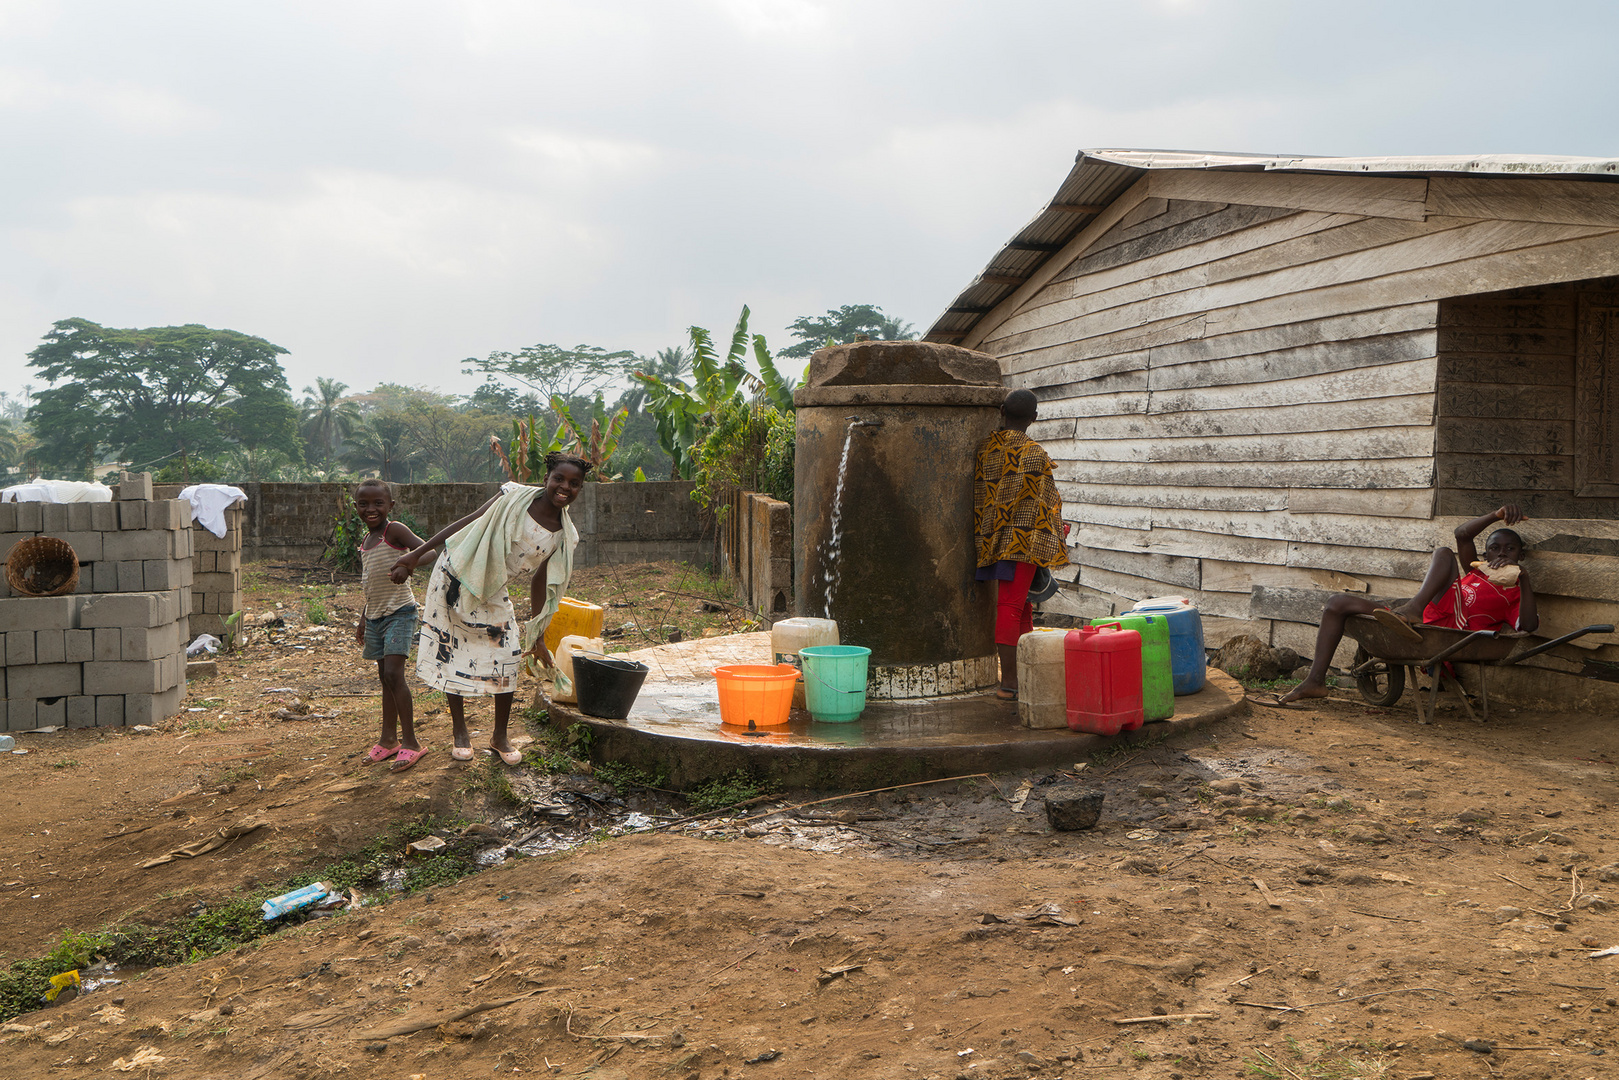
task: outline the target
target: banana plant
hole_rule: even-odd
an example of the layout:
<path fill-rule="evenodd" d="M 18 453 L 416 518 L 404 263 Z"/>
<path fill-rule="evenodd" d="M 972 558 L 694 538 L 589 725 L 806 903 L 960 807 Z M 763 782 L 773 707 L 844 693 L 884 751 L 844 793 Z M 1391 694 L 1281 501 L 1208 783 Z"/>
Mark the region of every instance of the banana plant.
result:
<path fill-rule="evenodd" d="M 543 480 L 546 472 L 545 459 L 547 454 L 561 450 L 564 445 L 563 436 L 565 428 L 560 425 L 548 440 L 543 439 L 538 421 L 531 413 L 526 420 L 513 419 L 510 454 L 502 445 L 498 436 L 490 435 L 490 448 L 510 480 L 528 484 Z"/>
<path fill-rule="evenodd" d="M 617 448 L 629 415 L 629 408 L 622 408 L 608 419 L 600 396 L 594 399 L 589 433 L 586 433 L 581 422 L 575 419 L 567 404 L 560 396 L 554 395 L 551 401 L 552 408 L 562 422 L 562 428 L 574 441 L 576 454 L 593 464 L 598 479 L 608 481 L 620 479 L 622 474 L 608 473 L 607 464 Z M 608 420 L 604 429 L 603 420 Z"/>

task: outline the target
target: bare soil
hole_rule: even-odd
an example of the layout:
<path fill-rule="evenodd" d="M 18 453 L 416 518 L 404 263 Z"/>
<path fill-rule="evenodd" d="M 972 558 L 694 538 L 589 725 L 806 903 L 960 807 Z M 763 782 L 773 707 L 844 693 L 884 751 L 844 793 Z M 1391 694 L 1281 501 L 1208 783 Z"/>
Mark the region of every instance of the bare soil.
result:
<path fill-rule="evenodd" d="M 66 933 L 183 919 L 350 856 L 408 824 L 490 852 L 530 834 L 557 851 L 403 893 L 362 885 L 367 903 L 183 965 L 114 973 L 124 981 L 18 1017 L 0 1029 L 6 1075 L 198 1077 L 454 1077 L 508 1073 L 609 1077 L 1580 1077 L 1619 1076 L 1619 958 L 1589 955 L 1619 943 L 1619 840 L 1612 807 L 1617 741 L 1607 717 L 1508 713 L 1481 727 L 1451 713 L 1419 726 L 1409 706 L 1378 710 L 1342 696 L 1296 711 L 1259 710 L 1152 745 L 1121 748 L 1060 773 L 973 778 L 791 809 L 831 793 L 784 793 L 732 815 L 615 837 L 640 814 L 671 820 L 689 811 L 674 794 L 614 790 L 598 777 L 452 763 L 442 702 L 418 699 L 428 757 L 403 775 L 360 764 L 377 731 L 375 681 L 348 634 L 357 598 L 352 581 L 256 568 L 249 610 L 281 610 L 289 626 L 260 632 L 188 694 L 188 711 L 153 735 L 106 729 L 23 736 L 24 755 L 0 755 L 7 846 L 0 862 L 0 951 L 9 962 L 43 956 Z M 744 613 L 702 611 L 706 586 L 599 571 L 574 591 L 630 597 L 614 618 L 663 627 L 685 616 L 744 624 Z M 1089 832 L 1052 832 L 1041 803 L 1049 784 L 1073 780 L 1105 790 L 1103 821 Z M 139 864 L 227 829 L 257 825 L 214 850 L 142 869 Z M 276 720 L 293 696 L 324 719 Z M 306 622 L 311 597 L 336 624 L 325 633 Z"/>

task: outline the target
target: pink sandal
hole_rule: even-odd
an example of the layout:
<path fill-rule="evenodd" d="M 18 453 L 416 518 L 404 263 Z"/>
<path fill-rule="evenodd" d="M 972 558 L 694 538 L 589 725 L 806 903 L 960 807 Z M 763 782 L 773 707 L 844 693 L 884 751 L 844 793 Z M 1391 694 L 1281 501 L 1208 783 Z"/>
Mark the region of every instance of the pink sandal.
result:
<path fill-rule="evenodd" d="M 492 745 L 487 749 L 500 758 L 507 766 L 516 766 L 521 764 L 523 755 L 521 750 L 515 748 L 509 751 L 502 751 Z"/>
<path fill-rule="evenodd" d="M 399 749 L 397 756 L 397 761 L 389 772 L 396 773 L 407 771 L 429 751 L 424 747 L 413 751 L 406 748 Z"/>
<path fill-rule="evenodd" d="M 402 745 L 398 744 L 390 748 L 383 746 L 379 743 L 374 745 L 367 753 L 367 764 L 376 764 L 387 760 L 401 753 Z"/>

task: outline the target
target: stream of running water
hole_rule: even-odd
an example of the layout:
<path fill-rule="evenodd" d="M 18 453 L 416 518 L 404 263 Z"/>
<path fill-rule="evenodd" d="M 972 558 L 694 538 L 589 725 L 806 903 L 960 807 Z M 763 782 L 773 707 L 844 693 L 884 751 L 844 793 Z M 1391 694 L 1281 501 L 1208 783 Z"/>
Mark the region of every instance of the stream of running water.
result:
<path fill-rule="evenodd" d="M 830 620 L 834 595 L 841 578 L 841 540 L 842 502 L 851 443 L 855 428 L 861 425 L 861 421 L 855 420 L 848 425 L 840 457 L 829 536 L 823 543 L 821 551 L 826 583 L 824 596 L 823 617 Z"/>

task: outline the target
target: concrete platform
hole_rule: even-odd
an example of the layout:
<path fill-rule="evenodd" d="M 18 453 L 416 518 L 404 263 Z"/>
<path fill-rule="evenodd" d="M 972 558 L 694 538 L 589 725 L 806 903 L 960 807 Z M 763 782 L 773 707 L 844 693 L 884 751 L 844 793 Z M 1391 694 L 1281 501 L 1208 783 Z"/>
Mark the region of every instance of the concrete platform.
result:
<path fill-rule="evenodd" d="M 881 786 L 984 772 L 1071 766 L 1102 748 L 1122 742 L 1150 740 L 1242 713 L 1248 708 L 1238 682 L 1212 668 L 1203 691 L 1176 699 L 1176 717 L 1112 737 L 1022 727 L 1015 705 L 995 700 L 993 693 L 927 702 L 871 702 L 859 722 L 821 725 L 795 709 L 788 726 L 751 732 L 721 724 L 713 667 L 729 664 L 769 664 L 770 634 L 753 633 L 660 646 L 614 656 L 646 662 L 651 671 L 627 720 L 617 721 L 585 716 L 573 705 L 553 705 L 552 725 L 585 724 L 592 732 L 591 760 L 615 762 L 665 774 L 667 786 L 682 790 L 740 769 L 791 787 L 848 789 Z"/>

